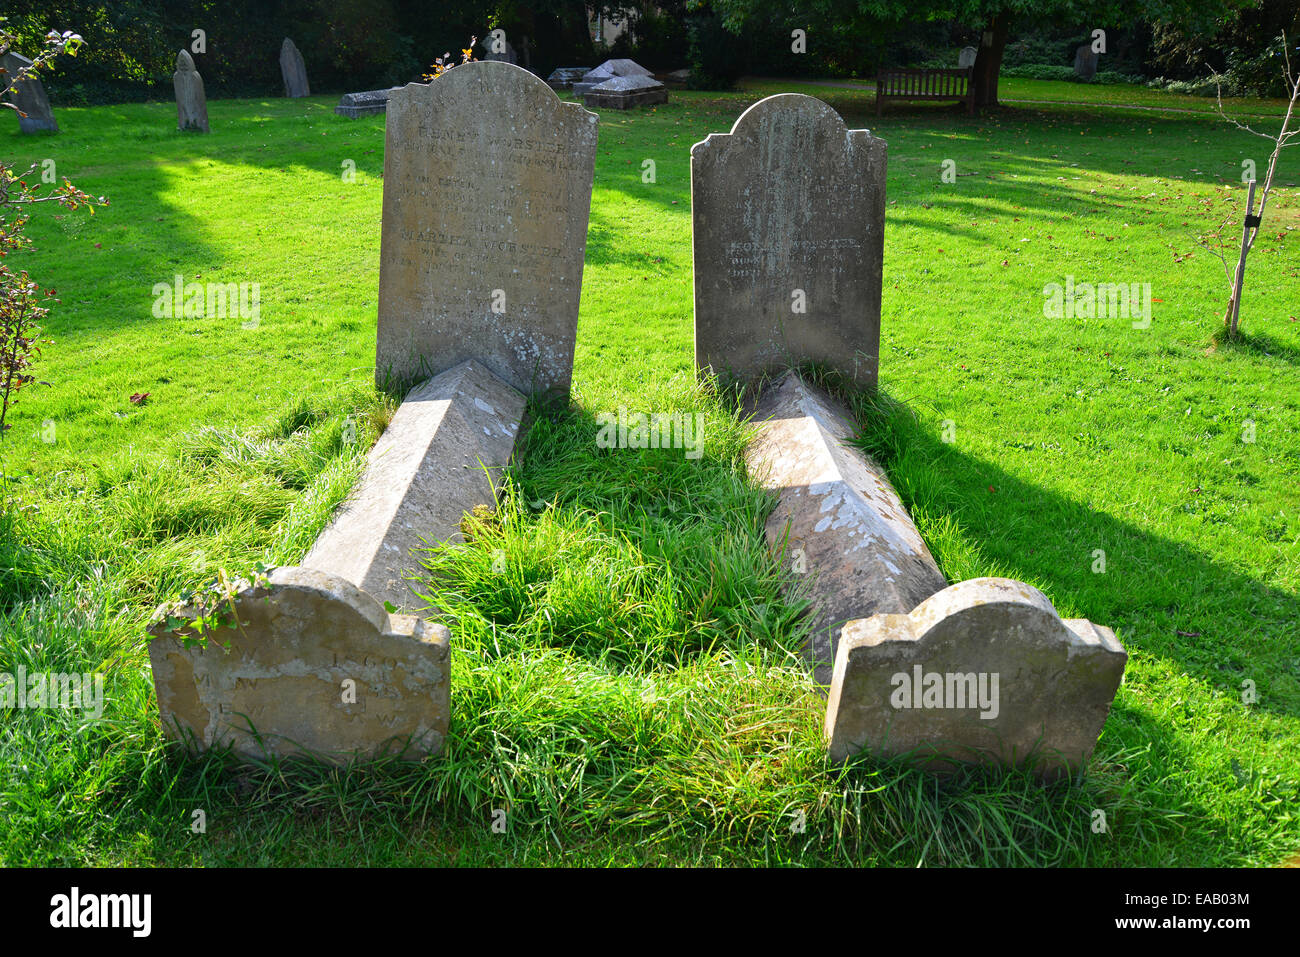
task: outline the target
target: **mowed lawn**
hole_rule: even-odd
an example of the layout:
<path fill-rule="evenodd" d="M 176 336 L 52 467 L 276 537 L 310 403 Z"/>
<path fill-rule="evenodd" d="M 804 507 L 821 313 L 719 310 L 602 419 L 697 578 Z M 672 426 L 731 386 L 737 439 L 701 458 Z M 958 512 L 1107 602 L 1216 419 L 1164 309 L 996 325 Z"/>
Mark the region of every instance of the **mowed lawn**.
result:
<path fill-rule="evenodd" d="M 1206 116 L 1059 105 L 1014 108 L 976 120 L 944 107 L 892 105 L 878 120 L 871 93 L 801 86 L 889 142 L 880 401 L 860 401 L 864 445 L 883 460 L 950 580 L 1003 574 L 1042 588 L 1062 614 L 1112 626 L 1131 659 L 1088 775 L 1046 788 L 1024 775 L 974 772 L 943 783 L 885 761 L 829 766 L 820 737 L 823 702 L 797 660 L 800 603 L 779 590 L 787 571 L 768 553 L 760 530 L 768 503 L 743 477 L 744 422 L 693 373 L 689 147 L 782 85 L 765 80 L 732 95 L 680 92 L 656 109 L 602 113 L 578 335 L 573 410 L 536 423 L 495 518 L 472 527 L 469 543 L 428 555 L 430 594 L 453 626 L 453 725 L 446 753 L 431 762 L 334 769 L 291 763 L 251 768 L 176 759 L 162 745 L 142 628 L 157 603 L 219 574 L 301 559 L 395 404 L 372 389 L 385 123 L 333 116 L 334 98 L 210 102 L 211 136 L 178 134 L 173 103 L 58 110 L 59 136 L 23 137 L 4 123 L 0 145 L 22 165 L 53 158 L 59 176 L 112 202 L 93 216 L 43 206 L 31 220 L 36 249 L 9 258 L 58 294 L 37 372 L 49 384 L 23 392 L 2 447 L 17 516 L 0 527 L 0 670 L 104 671 L 108 694 L 102 720 L 40 710 L 0 714 L 0 858 L 9 864 L 457 864 L 1274 865 L 1300 854 L 1300 189 L 1300 150 L 1285 158 L 1248 272 L 1240 344 L 1215 343 L 1227 292 L 1222 266 L 1196 240 L 1221 226 L 1229 252 L 1241 236 L 1243 159 L 1265 169 L 1264 141 Z M 594 416 L 622 405 L 639 412 L 704 411 L 706 453 L 596 449 Z M 1046 317 L 1044 285 L 1072 282 L 1150 283 L 1152 319 Z M 186 281 L 260 284 L 260 317 L 155 318 L 153 286 Z M 1004 80 L 1004 97 L 1119 100 L 1122 88 Z M 1186 108 L 1185 99 L 1138 88 L 1130 102 Z M 1279 114 L 1276 103 L 1237 103 L 1234 110 Z"/>

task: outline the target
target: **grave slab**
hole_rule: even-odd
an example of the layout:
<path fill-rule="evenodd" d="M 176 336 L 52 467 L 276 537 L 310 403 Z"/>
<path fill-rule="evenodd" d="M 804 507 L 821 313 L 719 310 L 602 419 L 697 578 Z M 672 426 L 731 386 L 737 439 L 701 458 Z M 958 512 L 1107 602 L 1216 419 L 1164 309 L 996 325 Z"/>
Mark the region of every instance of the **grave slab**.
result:
<path fill-rule="evenodd" d="M 849 130 L 835 110 L 812 96 L 782 93 L 762 100 L 745 111 L 727 134 L 712 134 L 691 150 L 695 359 L 697 367 L 749 387 L 766 374 L 816 360 L 844 373 L 860 388 L 874 389 L 877 382 L 885 204 L 886 144 L 866 130 Z"/>
<path fill-rule="evenodd" d="M 584 104 L 589 108 L 603 108 L 630 109 L 634 107 L 666 103 L 668 99 L 667 89 L 663 83 L 650 77 L 637 76 L 633 77 L 614 77 L 597 85 L 585 93 Z"/>
<path fill-rule="evenodd" d="M 615 77 L 652 77 L 653 73 L 629 59 L 612 59 L 604 62 L 586 74 L 572 85 L 575 96 L 583 96 L 593 88 Z"/>
<path fill-rule="evenodd" d="M 392 90 L 397 88 L 379 90 L 365 91 L 343 94 L 334 111 L 337 115 L 353 118 L 386 112 L 388 101 Z"/>
<path fill-rule="evenodd" d="M 828 685 L 840 631 L 846 621 L 883 612 L 905 613 L 948 585 L 884 471 L 862 451 L 847 444 L 856 433 L 850 413 L 819 388 L 803 381 L 792 370 L 763 392 L 752 420 L 762 426 L 745 452 L 748 470 L 763 487 L 779 493 L 778 503 L 766 522 L 765 534 L 770 548 L 784 551 L 785 567 L 804 579 L 813 628 L 807 652 L 817 684 Z"/>
<path fill-rule="evenodd" d="M 193 752 L 227 746 L 236 754 L 257 759 L 303 755 L 334 762 L 392 754 L 410 758 L 439 753 L 446 739 L 450 712 L 450 654 L 448 629 L 415 617 L 387 613 L 377 601 L 342 579 L 309 568 L 274 568 L 263 584 L 236 583 L 229 603 L 238 627 L 218 627 L 201 646 L 186 647 L 195 608 L 177 604 L 160 608 L 150 632 L 149 652 L 164 734 Z"/>
<path fill-rule="evenodd" d="M 949 773 L 965 762 L 1029 767 L 1048 780 L 1078 770 L 1092 754 L 1123 675 L 1127 654 L 1110 629 L 1083 619 L 1062 620 L 1044 594 L 1024 583 L 998 577 L 967 580 L 938 592 L 907 614 L 881 614 L 847 623 L 838 646 L 824 727 L 832 760 L 840 761 L 863 750 L 879 755 L 902 755 L 934 773 Z"/>
<path fill-rule="evenodd" d="M 560 67 L 553 71 L 547 78 L 548 85 L 557 90 L 569 89 L 592 69 L 588 67 Z"/>
<path fill-rule="evenodd" d="M 420 566 L 414 550 L 435 542 L 461 541 L 460 524 L 463 516 L 479 505 L 493 505 L 500 472 L 511 457 L 525 407 L 524 396 L 471 359 L 411 390 L 369 455 L 365 470 L 351 493 L 301 564 L 352 582 L 380 602 L 388 602 L 400 610 L 419 610 L 426 604 L 412 592 L 407 577 Z"/>

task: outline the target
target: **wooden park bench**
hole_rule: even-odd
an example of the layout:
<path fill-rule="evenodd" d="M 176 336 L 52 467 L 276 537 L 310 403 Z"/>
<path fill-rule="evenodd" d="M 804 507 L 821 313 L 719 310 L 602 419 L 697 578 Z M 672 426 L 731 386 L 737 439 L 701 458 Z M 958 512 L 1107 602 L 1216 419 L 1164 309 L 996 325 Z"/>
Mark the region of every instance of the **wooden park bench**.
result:
<path fill-rule="evenodd" d="M 952 69 L 883 69 L 878 72 L 876 82 L 876 114 L 881 116 L 884 99 L 960 101 L 965 102 L 967 113 L 974 116 L 975 110 L 973 72 L 971 68 L 956 68 Z"/>

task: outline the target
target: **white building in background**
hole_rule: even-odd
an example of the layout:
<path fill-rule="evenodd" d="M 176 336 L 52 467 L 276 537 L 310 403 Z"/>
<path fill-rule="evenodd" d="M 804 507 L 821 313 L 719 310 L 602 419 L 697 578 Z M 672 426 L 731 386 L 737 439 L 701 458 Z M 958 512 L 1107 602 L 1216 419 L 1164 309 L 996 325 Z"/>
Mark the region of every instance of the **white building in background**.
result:
<path fill-rule="evenodd" d="M 609 17 L 597 12 L 593 13 L 589 11 L 589 27 L 593 42 L 610 45 L 620 36 L 628 31 L 631 17 L 634 12 L 626 8 Z"/>

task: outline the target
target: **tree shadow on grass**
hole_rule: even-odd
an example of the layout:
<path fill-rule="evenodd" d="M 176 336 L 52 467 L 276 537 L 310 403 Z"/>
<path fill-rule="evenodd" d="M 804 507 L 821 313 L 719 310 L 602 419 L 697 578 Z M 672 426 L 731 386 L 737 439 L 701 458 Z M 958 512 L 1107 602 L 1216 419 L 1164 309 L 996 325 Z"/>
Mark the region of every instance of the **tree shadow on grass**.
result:
<path fill-rule="evenodd" d="M 1265 358 L 1284 362 L 1294 365 L 1300 364 L 1300 348 L 1280 341 L 1266 333 L 1248 331 L 1241 328 L 1239 338 L 1234 341 L 1226 338 L 1221 327 L 1214 337 L 1216 349 L 1237 351 Z"/>

